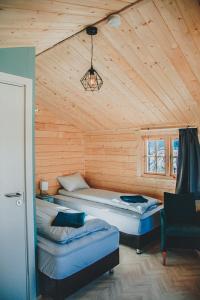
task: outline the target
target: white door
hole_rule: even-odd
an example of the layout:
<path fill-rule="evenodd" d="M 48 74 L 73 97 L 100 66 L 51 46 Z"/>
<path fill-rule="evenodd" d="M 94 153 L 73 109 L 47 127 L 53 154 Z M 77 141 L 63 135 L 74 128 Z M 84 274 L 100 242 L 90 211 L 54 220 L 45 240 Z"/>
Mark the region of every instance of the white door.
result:
<path fill-rule="evenodd" d="M 29 294 L 28 274 L 27 235 L 26 216 L 27 212 L 26 207 L 26 192 L 25 143 L 25 138 L 26 134 L 25 127 L 25 87 L 12 84 L 2 83 L 0 80 L 0 300 L 25 300 L 30 299 Z"/>

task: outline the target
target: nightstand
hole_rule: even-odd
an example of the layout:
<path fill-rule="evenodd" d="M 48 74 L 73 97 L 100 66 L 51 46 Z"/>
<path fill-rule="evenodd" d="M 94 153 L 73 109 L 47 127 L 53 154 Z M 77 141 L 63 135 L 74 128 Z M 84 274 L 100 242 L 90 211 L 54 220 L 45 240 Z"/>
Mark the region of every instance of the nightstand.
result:
<path fill-rule="evenodd" d="M 52 203 L 54 203 L 54 199 L 53 195 L 45 195 L 37 194 L 36 197 L 42 200 Z"/>

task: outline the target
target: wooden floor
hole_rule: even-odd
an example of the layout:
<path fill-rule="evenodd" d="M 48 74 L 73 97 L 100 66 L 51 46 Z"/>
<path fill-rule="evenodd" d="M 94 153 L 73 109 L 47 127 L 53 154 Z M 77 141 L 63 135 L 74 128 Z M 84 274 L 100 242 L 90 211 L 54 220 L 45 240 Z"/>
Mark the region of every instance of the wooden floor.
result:
<path fill-rule="evenodd" d="M 200 256 L 195 251 L 170 251 L 168 255 L 168 265 L 164 268 L 161 263 L 161 255 L 159 249 L 159 245 L 153 245 L 151 249 L 141 255 L 137 255 L 133 249 L 124 246 L 120 246 L 120 264 L 115 270 L 113 275 L 106 274 L 67 299 L 72 300 L 124 300 L 200 300 Z"/>

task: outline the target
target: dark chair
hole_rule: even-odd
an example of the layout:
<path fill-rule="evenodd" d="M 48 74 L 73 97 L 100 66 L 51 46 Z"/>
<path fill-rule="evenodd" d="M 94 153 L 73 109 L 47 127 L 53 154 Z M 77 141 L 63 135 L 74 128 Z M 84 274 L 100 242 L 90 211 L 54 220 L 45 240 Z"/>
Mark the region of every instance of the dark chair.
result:
<path fill-rule="evenodd" d="M 200 249 L 200 220 L 199 215 L 196 211 L 195 201 L 195 197 L 193 193 L 187 194 L 178 194 L 164 193 L 164 208 L 161 212 L 161 247 L 163 259 L 163 265 L 166 265 L 166 261 L 167 251 L 170 248 L 193 249 Z"/>

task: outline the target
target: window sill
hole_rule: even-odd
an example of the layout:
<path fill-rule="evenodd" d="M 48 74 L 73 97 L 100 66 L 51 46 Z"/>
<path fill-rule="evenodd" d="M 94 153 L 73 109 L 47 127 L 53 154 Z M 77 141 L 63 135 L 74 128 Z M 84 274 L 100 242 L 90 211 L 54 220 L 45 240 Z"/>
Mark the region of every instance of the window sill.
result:
<path fill-rule="evenodd" d="M 140 177 L 149 178 L 159 179 L 170 180 L 176 180 L 176 177 L 175 176 L 171 176 L 158 174 L 151 174 L 143 173 L 145 174 L 141 174 Z"/>

